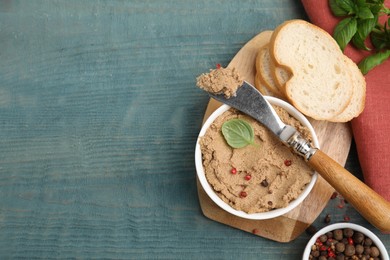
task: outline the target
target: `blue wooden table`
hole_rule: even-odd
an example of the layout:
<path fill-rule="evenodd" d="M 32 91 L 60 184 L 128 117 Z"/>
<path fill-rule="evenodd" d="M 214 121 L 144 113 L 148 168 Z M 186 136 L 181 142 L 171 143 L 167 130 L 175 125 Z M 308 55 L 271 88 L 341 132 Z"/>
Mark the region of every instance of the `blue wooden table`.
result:
<path fill-rule="evenodd" d="M 184 259 L 299 259 L 310 236 L 306 232 L 290 243 L 277 243 L 212 221 L 202 216 L 197 195 L 194 161 L 194 147 L 208 99 L 204 92 L 195 87 L 195 77 L 217 63 L 226 65 L 243 45 L 262 30 L 271 29 L 285 20 L 295 18 L 306 18 L 300 1 L 284 0 L 242 1 L 191 1 L 187 0 L 153 1 L 77 1 L 29 1 L 1 0 L 0 5 L 0 259 L 71 258 L 138 259 L 149 258 Z M 347 214 L 352 222 L 364 225 L 379 235 L 390 250 L 390 237 L 379 233 L 347 204 L 342 210 L 337 207 L 338 201 L 332 199 L 313 225 L 319 228 L 326 225 L 322 219 L 329 213 L 333 222 L 342 221 Z M 354 172 L 361 173 L 353 145 L 346 167 Z"/>

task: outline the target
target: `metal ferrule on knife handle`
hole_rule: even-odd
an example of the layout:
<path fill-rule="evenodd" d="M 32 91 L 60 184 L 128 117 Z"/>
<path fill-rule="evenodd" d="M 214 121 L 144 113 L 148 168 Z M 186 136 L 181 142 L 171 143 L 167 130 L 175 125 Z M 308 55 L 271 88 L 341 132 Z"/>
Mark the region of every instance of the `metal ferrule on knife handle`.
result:
<path fill-rule="evenodd" d="M 314 155 L 317 150 L 317 148 L 313 148 L 310 143 L 309 141 L 308 141 L 299 134 L 299 132 L 295 132 L 287 141 L 288 146 L 292 148 L 295 152 L 305 158 L 306 162 L 307 161 Z"/>

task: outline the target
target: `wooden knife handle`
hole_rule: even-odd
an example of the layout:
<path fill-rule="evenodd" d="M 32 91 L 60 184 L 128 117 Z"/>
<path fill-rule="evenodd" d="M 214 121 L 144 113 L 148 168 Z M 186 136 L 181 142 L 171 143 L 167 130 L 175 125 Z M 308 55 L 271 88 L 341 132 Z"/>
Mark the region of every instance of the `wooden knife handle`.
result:
<path fill-rule="evenodd" d="M 384 232 L 390 232 L 390 203 L 374 191 L 327 155 L 320 150 L 317 150 L 311 157 L 307 163 L 315 170 L 338 192 L 369 222 L 378 229 Z"/>

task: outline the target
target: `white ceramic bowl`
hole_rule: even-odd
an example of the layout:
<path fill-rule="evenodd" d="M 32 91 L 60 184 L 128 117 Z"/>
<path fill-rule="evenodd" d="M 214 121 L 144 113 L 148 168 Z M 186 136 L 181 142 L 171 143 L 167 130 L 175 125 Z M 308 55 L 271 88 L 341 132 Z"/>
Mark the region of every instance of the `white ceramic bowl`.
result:
<path fill-rule="evenodd" d="M 308 260 L 310 255 L 312 245 L 314 245 L 318 237 L 330 231 L 332 231 L 338 229 L 342 229 L 349 228 L 362 233 L 367 237 L 369 237 L 377 247 L 379 250 L 382 258 L 380 259 L 385 260 L 389 260 L 389 256 L 387 251 L 384 245 L 381 241 L 374 233 L 369 230 L 368 229 L 356 224 L 350 223 L 335 223 L 337 224 L 332 224 L 327 226 L 323 228 L 313 235 L 313 236 L 309 241 L 306 246 L 303 255 L 302 260 Z"/>
<path fill-rule="evenodd" d="M 207 129 L 215 119 L 231 107 L 227 105 L 223 105 L 211 114 L 204 124 L 201 130 L 196 144 L 195 153 L 195 164 L 198 178 L 203 188 L 209 197 L 220 207 L 226 211 L 236 216 L 248 219 L 253 219 L 257 220 L 274 218 L 282 215 L 290 211 L 299 205 L 308 195 L 312 189 L 317 179 L 317 173 L 313 174 L 311 181 L 297 198 L 289 203 L 288 207 L 281 208 L 266 212 L 248 214 L 248 213 L 234 209 L 217 195 L 207 180 L 205 174 L 202 161 L 202 155 L 199 143 L 199 138 L 205 134 Z M 319 144 L 318 139 L 310 122 L 298 111 L 290 104 L 280 99 L 266 96 L 266 98 L 269 103 L 284 108 L 289 114 L 293 116 L 309 129 L 313 138 L 313 145 L 319 149 Z"/>

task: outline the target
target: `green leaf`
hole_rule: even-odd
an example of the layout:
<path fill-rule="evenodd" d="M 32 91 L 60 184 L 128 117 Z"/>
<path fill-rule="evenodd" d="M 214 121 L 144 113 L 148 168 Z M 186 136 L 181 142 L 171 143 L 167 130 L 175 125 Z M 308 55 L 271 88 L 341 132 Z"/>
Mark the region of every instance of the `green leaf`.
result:
<path fill-rule="evenodd" d="M 335 16 L 346 16 L 350 13 L 349 12 L 339 6 L 338 1 L 339 0 L 329 0 L 329 5 L 332 12 Z"/>
<path fill-rule="evenodd" d="M 357 16 L 361 19 L 369 19 L 374 18 L 374 16 L 370 9 L 366 6 L 362 7 L 359 7 L 357 12 Z"/>
<path fill-rule="evenodd" d="M 370 35 L 371 41 L 376 50 L 390 49 L 390 31 L 387 27 L 387 23 L 385 23 L 383 27 L 378 24 L 375 28 L 371 33 Z"/>
<path fill-rule="evenodd" d="M 366 38 L 367 38 L 370 33 L 375 27 L 376 24 L 378 20 L 378 16 L 376 15 L 372 18 L 361 20 L 358 21 L 358 25 L 357 26 L 358 30 L 357 30 L 361 37 L 365 39 Z"/>
<path fill-rule="evenodd" d="M 368 73 L 370 70 L 384 62 L 386 59 L 390 58 L 390 50 L 387 50 L 387 51 L 375 53 L 375 54 L 368 56 L 359 63 L 358 66 L 361 71 L 364 75 Z"/>
<path fill-rule="evenodd" d="M 357 31 L 357 22 L 356 18 L 352 17 L 347 17 L 340 21 L 335 28 L 333 36 L 340 47 L 342 51 L 350 41 Z"/>
<path fill-rule="evenodd" d="M 353 36 L 352 41 L 355 47 L 357 47 L 359 49 L 370 51 L 371 49 L 366 46 L 365 43 L 365 38 L 363 38 L 360 36 L 361 35 L 357 33 Z"/>
<path fill-rule="evenodd" d="M 368 36 L 375 26 L 376 25 L 377 17 L 375 17 L 371 19 L 357 20 L 357 33 L 353 36 L 352 41 L 355 46 L 360 49 L 367 50 L 371 50 L 365 45 L 365 41 Z"/>
<path fill-rule="evenodd" d="M 355 12 L 356 6 L 353 0 L 337 0 L 337 5 L 344 10 L 349 14 L 354 14 Z"/>
<path fill-rule="evenodd" d="M 355 0 L 357 6 L 360 7 L 367 6 L 366 0 Z"/>
<path fill-rule="evenodd" d="M 234 148 L 241 148 L 254 143 L 254 131 L 251 125 L 247 122 L 241 119 L 232 119 L 230 120 L 225 122 L 222 126 L 222 132 L 225 139 L 230 146 Z"/>
<path fill-rule="evenodd" d="M 373 14 L 376 15 L 380 12 L 382 8 L 382 4 L 369 4 L 368 6 Z"/>
<path fill-rule="evenodd" d="M 370 4 L 382 6 L 384 4 L 384 0 L 366 0 L 367 3 Z"/>
<path fill-rule="evenodd" d="M 371 40 L 372 43 L 376 50 L 378 50 L 378 51 L 383 49 L 390 48 L 390 41 L 388 41 L 385 33 L 381 32 L 372 32 L 370 36 Z"/>

